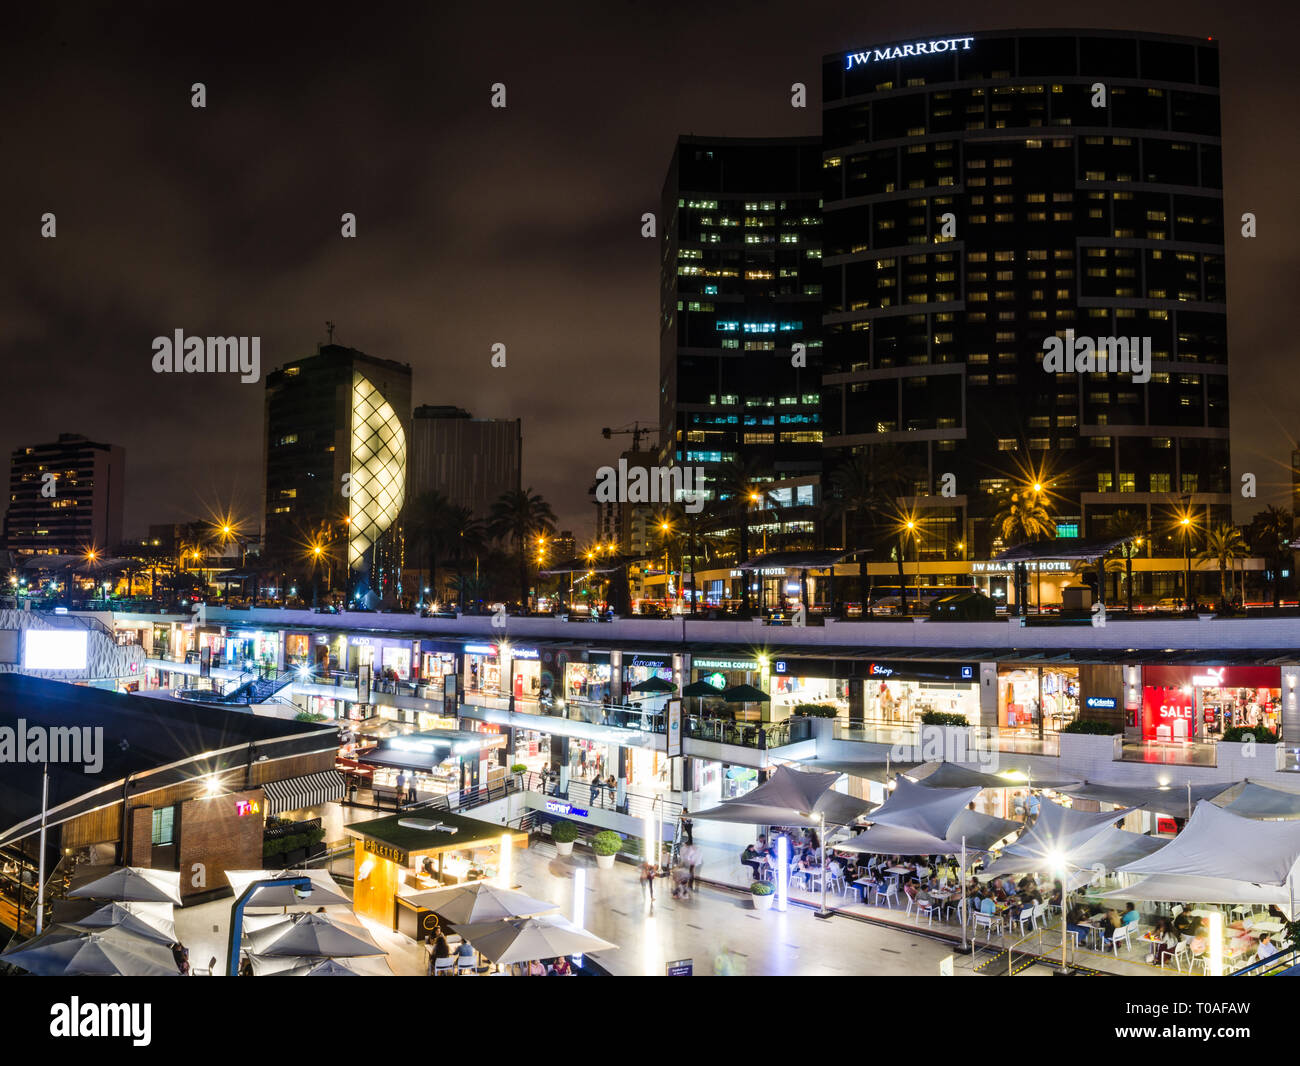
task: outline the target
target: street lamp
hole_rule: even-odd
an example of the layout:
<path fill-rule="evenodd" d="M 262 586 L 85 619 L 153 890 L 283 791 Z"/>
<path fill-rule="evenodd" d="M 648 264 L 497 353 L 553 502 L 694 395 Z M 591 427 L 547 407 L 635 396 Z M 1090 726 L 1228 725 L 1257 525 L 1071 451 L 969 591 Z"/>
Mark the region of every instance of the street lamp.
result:
<path fill-rule="evenodd" d="M 1190 584 L 1190 545 L 1189 538 L 1191 523 L 1190 515 L 1184 514 L 1178 519 L 1182 534 L 1185 562 L 1185 579 L 1184 583 L 1185 603 L 1188 610 L 1192 610 L 1193 605 Z"/>

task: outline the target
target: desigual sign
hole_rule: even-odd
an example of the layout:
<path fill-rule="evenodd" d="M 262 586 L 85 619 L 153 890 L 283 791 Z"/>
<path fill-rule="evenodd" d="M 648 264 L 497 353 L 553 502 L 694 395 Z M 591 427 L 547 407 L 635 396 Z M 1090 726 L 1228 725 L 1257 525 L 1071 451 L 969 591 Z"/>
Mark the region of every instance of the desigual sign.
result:
<path fill-rule="evenodd" d="M 917 56 L 941 54 L 952 51 L 969 51 L 974 37 L 955 38 L 913 42 L 909 44 L 867 50 L 846 55 L 846 71 L 854 69 L 855 65 L 861 66 L 873 62 L 878 62 Z"/>

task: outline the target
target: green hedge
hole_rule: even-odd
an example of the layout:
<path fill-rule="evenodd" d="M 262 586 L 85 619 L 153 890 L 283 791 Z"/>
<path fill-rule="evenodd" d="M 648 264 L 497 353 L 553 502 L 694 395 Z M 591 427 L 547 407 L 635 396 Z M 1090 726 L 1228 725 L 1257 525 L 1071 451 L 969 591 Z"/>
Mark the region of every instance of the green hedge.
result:
<path fill-rule="evenodd" d="M 1116 735 L 1122 732 L 1118 727 L 1111 723 L 1085 719 L 1075 719 L 1062 728 L 1061 732 L 1065 733 L 1099 735 Z"/>
<path fill-rule="evenodd" d="M 925 725 L 961 727 L 966 727 L 969 723 L 965 715 L 955 713 L 927 711 L 921 715 L 920 722 Z"/>
<path fill-rule="evenodd" d="M 1251 739 L 1258 744 L 1276 744 L 1280 742 L 1280 738 L 1278 734 L 1259 726 L 1235 726 L 1225 729 L 1221 739 L 1227 742 L 1247 742 Z"/>
<path fill-rule="evenodd" d="M 751 883 L 750 890 L 751 894 L 755 896 L 766 896 L 774 894 L 775 889 L 771 883 L 763 881 L 755 881 Z"/>
<path fill-rule="evenodd" d="M 802 716 L 820 718 L 835 718 L 837 714 L 837 708 L 831 705 L 802 703 L 794 705 L 792 714 Z"/>

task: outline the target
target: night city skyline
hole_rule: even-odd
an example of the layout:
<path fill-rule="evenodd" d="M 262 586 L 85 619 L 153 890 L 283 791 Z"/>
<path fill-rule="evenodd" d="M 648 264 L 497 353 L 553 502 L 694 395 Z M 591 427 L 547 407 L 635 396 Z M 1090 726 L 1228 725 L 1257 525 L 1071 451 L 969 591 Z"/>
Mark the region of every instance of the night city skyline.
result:
<path fill-rule="evenodd" d="M 109 13 L 19 13 L 4 87 L 30 104 L 10 127 L 5 200 L 18 220 L 7 229 L 5 362 L 11 396 L 42 401 L 13 405 L 0 450 L 76 432 L 126 448 L 126 534 L 139 536 L 150 522 L 193 520 L 224 506 L 253 521 L 259 509 L 262 394 L 266 374 L 326 341 L 326 319 L 336 324 L 335 341 L 413 367 L 413 402 L 455 404 L 481 417 L 523 418 L 523 480 L 553 503 L 561 527 L 585 531 L 593 520 L 587 491 L 596 467 L 615 460 L 620 444 L 601 440 L 600 427 L 656 420 L 659 241 L 640 237 L 641 213 L 655 210 L 677 135 L 771 137 L 819 134 L 821 56 L 887 41 L 1050 24 L 1215 35 L 1221 55 L 1233 476 L 1257 474 L 1260 500 L 1238 501 L 1237 516 L 1286 496 L 1297 384 L 1289 372 L 1286 280 L 1296 265 L 1297 221 L 1288 201 L 1297 145 L 1270 131 L 1270 115 L 1288 113 L 1295 94 L 1282 32 L 1234 17 L 1225 5 L 1170 6 L 1141 12 L 1113 3 L 1057 19 L 1015 4 L 978 16 L 936 5 L 913 18 L 804 8 L 792 25 L 779 4 L 751 8 L 733 34 L 726 17 L 686 8 L 588 19 L 575 7 L 569 32 L 555 36 L 553 21 L 522 12 L 480 52 L 456 44 L 485 30 L 473 15 L 428 16 L 427 30 L 387 36 L 380 11 L 350 17 L 350 41 L 334 41 L 332 27 L 260 12 L 256 38 L 224 18 L 177 48 L 164 18 L 143 31 Z M 151 339 L 179 328 L 191 334 L 261 336 L 261 380 L 253 384 L 150 372 Z M 1259 236 L 1243 240 L 1237 218 L 1255 212 Z M 791 82 L 808 85 L 808 107 L 790 107 Z M 355 212 L 358 237 L 341 239 L 339 217 Z M 43 212 L 57 214 L 57 238 L 39 237 Z M 507 108 L 489 107 L 490 85 L 507 85 Z M 192 82 L 205 83 L 207 108 L 190 107 Z M 507 368 L 490 366 L 492 343 L 507 345 Z"/>

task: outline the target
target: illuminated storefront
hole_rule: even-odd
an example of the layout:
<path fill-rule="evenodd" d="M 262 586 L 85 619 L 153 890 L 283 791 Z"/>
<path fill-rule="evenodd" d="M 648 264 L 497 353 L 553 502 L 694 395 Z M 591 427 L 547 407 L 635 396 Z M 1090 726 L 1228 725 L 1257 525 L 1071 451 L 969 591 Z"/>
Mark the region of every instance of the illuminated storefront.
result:
<path fill-rule="evenodd" d="M 1077 667 L 1054 667 L 1001 669 L 998 674 L 998 726 L 1004 729 L 1056 732 L 1079 715 L 1079 671 Z"/>
<path fill-rule="evenodd" d="M 1143 667 L 1142 740 L 1175 743 L 1198 739 L 1215 739 L 1230 727 L 1262 728 L 1280 734 L 1281 720 L 1281 668 L 1272 666 L 1238 666 L 1210 667 L 1157 665 Z"/>
<path fill-rule="evenodd" d="M 465 644 L 464 649 L 464 686 L 466 694 L 506 697 L 513 695 L 515 699 L 536 700 L 541 694 L 541 665 L 537 648 L 507 645 L 510 677 L 503 677 L 501 647 L 497 644 Z"/>
<path fill-rule="evenodd" d="M 863 692 L 864 718 L 869 721 L 910 724 L 916 722 L 928 711 L 964 715 L 969 723 L 979 722 L 979 697 L 976 667 L 972 664 L 934 662 L 929 663 L 905 661 L 893 662 L 869 662 L 867 666 Z"/>
<path fill-rule="evenodd" d="M 225 662 L 232 667 L 250 667 L 264 666 L 273 668 L 278 665 L 280 649 L 280 633 L 275 631 L 252 630 L 254 631 L 237 631 L 229 635 L 225 642 Z"/>
<path fill-rule="evenodd" d="M 570 701 L 582 701 L 594 703 L 601 703 L 607 695 L 611 695 L 611 667 L 608 653 L 590 652 L 586 661 L 570 660 L 566 662 L 564 673 L 564 698 Z"/>
<path fill-rule="evenodd" d="M 804 704 L 833 707 L 838 717 L 847 717 L 850 705 L 849 694 L 850 680 L 846 677 L 836 677 L 836 664 L 829 660 L 817 660 L 777 659 L 772 662 L 770 676 L 771 720 L 779 721 L 789 717 L 799 705 Z"/>

